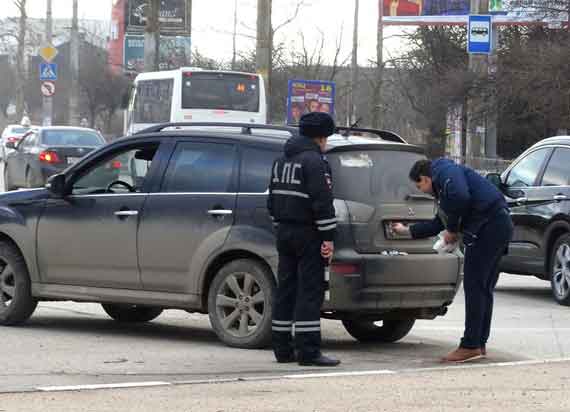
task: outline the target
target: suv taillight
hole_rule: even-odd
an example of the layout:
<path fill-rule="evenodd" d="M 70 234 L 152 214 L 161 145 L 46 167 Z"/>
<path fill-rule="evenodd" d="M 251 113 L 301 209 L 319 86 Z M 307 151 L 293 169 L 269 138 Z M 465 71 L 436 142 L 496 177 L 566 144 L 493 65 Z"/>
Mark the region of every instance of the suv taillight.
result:
<path fill-rule="evenodd" d="M 44 151 L 39 154 L 39 159 L 40 161 L 45 163 L 52 164 L 60 163 L 62 161 L 59 157 L 56 152 L 50 151 Z"/>
<path fill-rule="evenodd" d="M 7 137 L 7 142 L 16 143 L 20 140 L 20 137 L 10 136 L 12 137 Z"/>

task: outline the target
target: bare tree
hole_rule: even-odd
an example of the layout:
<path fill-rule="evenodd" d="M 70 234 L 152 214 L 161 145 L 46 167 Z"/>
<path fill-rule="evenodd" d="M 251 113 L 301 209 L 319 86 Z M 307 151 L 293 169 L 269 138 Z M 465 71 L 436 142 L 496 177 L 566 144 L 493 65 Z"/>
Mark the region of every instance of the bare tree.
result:
<path fill-rule="evenodd" d="M 106 131 L 109 132 L 113 118 L 120 107 L 124 96 L 128 89 L 129 85 L 128 79 L 119 74 L 113 73 L 108 66 L 107 61 L 107 56 L 105 51 L 87 43 L 83 43 L 83 47 L 81 55 L 81 67 L 79 81 L 82 93 L 84 97 L 84 104 L 89 114 L 90 127 L 95 127 L 97 120 L 101 121 Z"/>

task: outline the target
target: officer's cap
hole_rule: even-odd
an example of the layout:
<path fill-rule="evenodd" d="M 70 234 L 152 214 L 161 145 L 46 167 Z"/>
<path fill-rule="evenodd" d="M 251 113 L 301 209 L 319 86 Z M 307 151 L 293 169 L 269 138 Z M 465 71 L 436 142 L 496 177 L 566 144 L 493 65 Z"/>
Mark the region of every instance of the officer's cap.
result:
<path fill-rule="evenodd" d="M 300 119 L 299 124 L 299 130 L 301 135 L 311 138 L 322 137 L 327 137 L 331 135 L 335 132 L 335 124 L 333 118 L 328 113 L 320 112 L 312 112 L 303 115 Z"/>

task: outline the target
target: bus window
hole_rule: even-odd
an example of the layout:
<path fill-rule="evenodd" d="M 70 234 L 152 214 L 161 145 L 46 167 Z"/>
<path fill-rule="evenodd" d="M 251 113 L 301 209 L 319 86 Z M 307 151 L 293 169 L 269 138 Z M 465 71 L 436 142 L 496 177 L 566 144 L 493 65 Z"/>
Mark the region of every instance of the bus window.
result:
<path fill-rule="evenodd" d="M 221 110 L 253 112 L 258 112 L 260 103 L 259 76 L 233 73 L 183 72 L 182 91 L 182 109 L 198 109 Z"/>
<path fill-rule="evenodd" d="M 157 80 L 144 80 L 137 83 L 136 93 L 134 101 L 134 122 L 152 124 L 169 122 L 171 113 L 173 83 L 173 79 L 159 79 Z"/>

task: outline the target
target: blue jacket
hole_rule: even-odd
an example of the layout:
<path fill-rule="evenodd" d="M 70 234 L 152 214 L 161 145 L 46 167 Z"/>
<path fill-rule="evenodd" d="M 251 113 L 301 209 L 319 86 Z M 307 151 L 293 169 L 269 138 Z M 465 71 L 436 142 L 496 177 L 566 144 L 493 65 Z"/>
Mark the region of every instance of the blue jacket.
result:
<path fill-rule="evenodd" d="M 462 232 L 466 235 L 476 236 L 480 230 L 499 210 L 508 208 L 502 193 L 490 182 L 473 170 L 467 167 L 459 165 L 448 159 L 438 159 L 432 162 L 432 181 L 434 194 L 438 203 L 438 214 L 432 221 L 415 224 L 410 227 L 411 233 L 414 238 L 422 238 L 434 236 L 444 229 L 454 233 Z"/>

